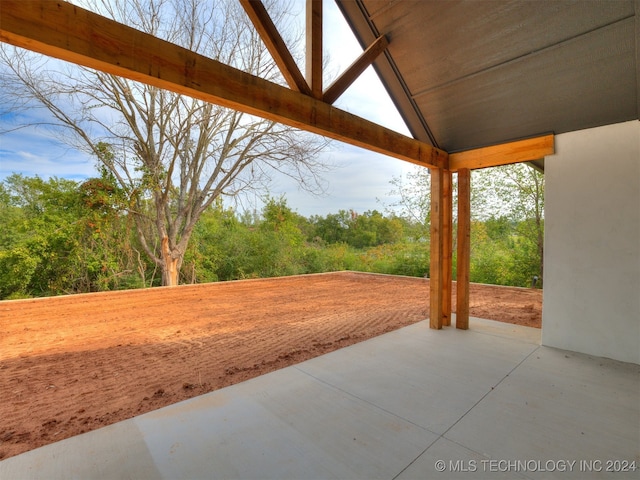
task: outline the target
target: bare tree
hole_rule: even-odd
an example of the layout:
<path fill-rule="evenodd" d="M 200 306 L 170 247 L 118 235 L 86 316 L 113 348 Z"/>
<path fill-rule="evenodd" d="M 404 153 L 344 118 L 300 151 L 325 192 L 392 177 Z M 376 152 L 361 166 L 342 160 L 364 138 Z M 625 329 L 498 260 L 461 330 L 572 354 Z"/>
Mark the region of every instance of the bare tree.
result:
<path fill-rule="evenodd" d="M 388 213 L 396 213 L 413 223 L 420 226 L 421 237 L 429 239 L 430 212 L 431 206 L 430 197 L 431 179 L 429 169 L 422 167 L 414 167 L 411 171 L 407 172 L 405 176 L 393 177 L 389 183 L 394 187 L 387 195 L 399 198 L 387 206 Z"/>
<path fill-rule="evenodd" d="M 318 154 L 327 144 L 326 140 L 279 124 L 108 74 L 59 62 L 5 45 L 0 50 L 1 107 L 15 112 L 28 108 L 43 108 L 51 120 L 45 121 L 67 145 L 92 153 L 112 173 L 129 195 L 129 212 L 133 216 L 142 248 L 162 272 L 163 285 L 177 285 L 184 255 L 193 230 L 201 214 L 218 198 L 265 187 L 275 171 L 294 177 L 304 189 L 315 192 L 322 190 L 321 173 L 325 167 L 318 161 Z M 278 70 L 244 12 L 235 0 L 216 2 L 205 0 L 85 0 L 83 6 L 128 25 L 271 81 L 283 83 Z M 288 7 L 281 1 L 273 1 L 266 6 L 281 25 L 286 24 Z"/>

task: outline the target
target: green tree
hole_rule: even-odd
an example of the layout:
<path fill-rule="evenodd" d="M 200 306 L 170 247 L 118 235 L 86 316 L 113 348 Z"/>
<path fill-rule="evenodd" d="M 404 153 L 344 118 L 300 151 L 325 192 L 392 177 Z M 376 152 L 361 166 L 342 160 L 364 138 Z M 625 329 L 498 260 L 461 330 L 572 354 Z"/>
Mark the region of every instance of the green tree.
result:
<path fill-rule="evenodd" d="M 55 177 L 47 180 L 15 174 L 0 184 L 0 297 L 7 298 L 26 296 L 38 296 L 112 289 L 130 285 L 131 277 L 138 277 L 133 271 L 135 249 L 131 242 L 129 219 L 123 213 L 117 190 L 105 170 L 101 176 L 80 183 Z"/>
<path fill-rule="evenodd" d="M 63 179 L 53 178 L 46 181 L 38 177 L 30 178 L 15 174 L 4 180 L 5 200 L 10 203 L 2 208 L 13 213 L 2 221 L 2 229 L 8 232 L 5 236 L 3 249 L 0 253 L 0 269 L 3 273 L 0 282 L 2 297 L 37 295 L 47 295 L 57 291 L 64 291 L 71 288 L 76 278 L 78 259 L 79 232 L 81 228 L 78 221 L 82 207 L 75 182 Z"/>
<path fill-rule="evenodd" d="M 259 230 L 262 244 L 259 252 L 262 258 L 258 268 L 261 276 L 277 276 L 304 273 L 302 258 L 305 245 L 305 237 L 300 229 L 298 215 L 288 206 L 284 196 L 278 199 L 269 198 L 264 206 Z"/>
<path fill-rule="evenodd" d="M 472 175 L 472 211 L 479 212 L 479 216 L 503 216 L 512 221 L 513 255 L 516 260 L 514 264 L 514 278 L 512 282 L 522 286 L 530 285 L 534 275 L 541 283 L 543 276 L 544 242 L 544 174 L 528 164 L 514 164 L 489 169 L 474 171 Z"/>
<path fill-rule="evenodd" d="M 529 286 L 534 276 L 541 280 L 543 271 L 544 207 L 544 175 L 527 164 L 516 164 L 472 171 L 471 200 L 472 227 L 471 274 L 473 281 Z M 414 239 L 429 238 L 430 178 L 428 170 L 416 166 L 405 178 L 394 178 L 390 183 L 394 186 L 389 194 L 401 198 L 390 206 L 402 215 L 408 225 L 419 223 L 419 235 L 411 235 Z M 411 227 L 405 227 L 405 231 L 411 232 Z M 454 231 L 455 227 L 455 213 L 454 209 Z M 454 247 L 454 265 L 456 260 Z"/>
<path fill-rule="evenodd" d="M 312 234 L 310 240 L 317 238 L 328 244 L 333 244 L 346 242 L 350 223 L 350 214 L 345 210 L 341 210 L 336 214 L 328 214 L 324 217 L 316 216 L 311 217 L 310 221 L 312 225 Z"/>
<path fill-rule="evenodd" d="M 238 269 L 237 262 L 242 260 L 238 254 L 238 250 L 243 248 L 249 227 L 238 220 L 231 208 L 224 208 L 220 198 L 204 212 L 195 228 L 192 241 L 185 256 L 184 268 L 180 275 L 186 276 L 182 280 L 188 283 L 206 282 L 236 279 L 235 273 Z"/>
<path fill-rule="evenodd" d="M 119 185 L 114 175 L 106 167 L 100 166 L 100 176 L 87 179 L 79 185 L 79 193 L 83 208 L 82 216 L 79 220 L 84 226 L 81 242 L 83 261 L 85 266 L 83 270 L 84 290 L 88 291 L 143 286 L 147 286 L 148 264 L 142 260 L 140 248 L 136 246 L 130 232 L 135 229 L 132 217 L 126 214 L 128 206 L 128 199 L 126 193 Z"/>
<path fill-rule="evenodd" d="M 405 179 L 401 176 L 392 178 L 390 183 L 393 187 L 388 196 L 394 196 L 400 198 L 388 206 L 388 210 L 397 214 L 408 222 L 413 228 L 409 230 L 415 240 L 428 240 L 429 236 L 431 207 L 430 196 L 431 177 L 428 169 L 423 167 L 417 167 L 407 173 Z"/>
<path fill-rule="evenodd" d="M 504 230 L 505 223 L 499 220 L 490 219 L 484 222 L 477 220 L 472 221 L 471 235 L 472 253 L 470 261 L 470 281 L 478 283 L 505 285 L 511 285 L 510 280 L 511 271 L 513 267 L 513 250 L 510 245 L 511 228 Z"/>
<path fill-rule="evenodd" d="M 402 222 L 394 218 L 386 218 L 376 210 L 372 210 L 361 214 L 351 211 L 348 233 L 346 238 L 347 243 L 357 248 L 363 248 L 398 242 L 403 236 L 403 227 Z"/>
<path fill-rule="evenodd" d="M 243 214 L 240 218 L 229 208 L 224 208 L 221 202 L 217 202 L 204 213 L 201 221 L 194 232 L 194 240 L 185 259 L 185 274 L 194 276 L 187 281 L 208 281 L 281 276 L 308 272 L 307 257 L 308 248 L 300 224 L 304 224 L 303 218 L 289 207 L 283 196 L 280 199 L 267 198 L 259 216 Z"/>
<path fill-rule="evenodd" d="M 329 214 L 324 217 L 316 216 L 312 217 L 310 221 L 311 227 L 307 236 L 309 240 L 318 239 L 327 244 L 345 243 L 356 248 L 364 248 L 389 243 L 395 243 L 403 238 L 405 222 L 394 216 L 387 218 L 376 210 L 370 210 L 362 214 L 352 211 L 341 210 L 336 214 Z"/>

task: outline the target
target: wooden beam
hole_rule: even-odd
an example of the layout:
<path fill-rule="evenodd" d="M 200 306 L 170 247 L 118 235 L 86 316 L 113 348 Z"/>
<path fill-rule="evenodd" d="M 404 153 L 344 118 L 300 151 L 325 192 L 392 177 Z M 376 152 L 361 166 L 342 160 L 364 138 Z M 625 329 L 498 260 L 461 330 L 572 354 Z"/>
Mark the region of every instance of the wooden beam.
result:
<path fill-rule="evenodd" d="M 299 68 L 263 4 L 261 0 L 239 0 L 277 65 L 291 89 L 311 96 L 311 90 Z"/>
<path fill-rule="evenodd" d="M 443 220 L 443 206 L 444 200 L 443 196 L 444 170 L 440 168 L 435 168 L 430 170 L 431 176 L 431 207 L 430 230 L 430 328 L 435 329 L 441 329 L 443 325 L 443 234 L 442 230 Z"/>
<path fill-rule="evenodd" d="M 376 59 L 388 46 L 388 41 L 385 36 L 381 36 L 376 39 L 346 71 L 328 87 L 323 96 L 323 100 L 328 103 L 333 104 L 347 89 Z"/>
<path fill-rule="evenodd" d="M 470 170 L 466 168 L 458 170 L 458 216 L 457 245 L 457 270 L 456 295 L 457 299 L 456 312 L 456 328 L 461 329 L 468 329 L 469 325 L 469 284 L 470 260 Z"/>
<path fill-rule="evenodd" d="M 554 134 L 544 136 L 466 151 L 449 154 L 449 169 L 452 171 L 457 171 L 464 168 L 473 169 L 477 169 L 536 160 L 540 159 L 546 156 L 554 153 Z"/>
<path fill-rule="evenodd" d="M 405 136 L 290 89 L 270 82 L 80 8 L 69 3 L 43 0 L 2 0 L 2 13 L 0 17 L 0 40 L 14 45 L 105 72 L 145 83 L 305 130 L 426 167 L 446 166 L 448 154 L 427 144 Z"/>
<path fill-rule="evenodd" d="M 317 99 L 322 99 L 323 85 L 323 23 L 322 0 L 307 0 L 306 5 L 306 72 L 307 82 L 311 87 L 312 96 Z"/>
<path fill-rule="evenodd" d="M 453 217 L 452 206 L 453 202 L 452 185 L 452 173 L 446 169 L 443 173 L 443 208 L 442 231 L 442 265 L 443 287 L 442 315 L 443 319 L 443 326 L 447 326 L 451 325 L 452 302 L 452 227 Z"/>

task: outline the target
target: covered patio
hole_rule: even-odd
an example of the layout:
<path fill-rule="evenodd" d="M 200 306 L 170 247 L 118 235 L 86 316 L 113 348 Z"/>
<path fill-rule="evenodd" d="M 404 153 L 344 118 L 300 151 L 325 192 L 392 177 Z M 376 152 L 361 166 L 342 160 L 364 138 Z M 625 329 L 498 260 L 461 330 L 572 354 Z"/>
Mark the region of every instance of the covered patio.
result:
<path fill-rule="evenodd" d="M 614 2 L 385 2 L 370 0 L 337 2 L 365 50 L 362 57 L 333 85 L 323 89 L 321 1 L 309 0 L 307 80 L 290 61 L 260 2 L 242 1 L 286 79 L 287 89 L 63 2 L 2 0 L 0 41 L 268 118 L 429 168 L 432 174 L 431 253 L 431 299 L 429 320 L 273 373 L 0 462 L 1 478 L 640 478 L 640 225 L 640 105 L 638 65 L 640 28 L 638 0 Z M 543 331 L 468 318 L 469 186 L 471 169 L 531 160 L 546 171 L 547 181 Z M 331 106 L 334 101 L 368 65 L 374 65 L 412 133 L 408 138 Z M 457 317 L 451 314 L 452 211 L 451 186 L 454 171 L 459 179 Z"/>
<path fill-rule="evenodd" d="M 1 461 L 0 478 L 167 478 L 307 479 L 330 478 L 415 479 L 440 478 L 639 478 L 640 366 L 542 346 L 538 329 L 472 318 L 473 329 L 465 332 L 457 329 L 435 330 L 425 321 L 263 376 Z"/>

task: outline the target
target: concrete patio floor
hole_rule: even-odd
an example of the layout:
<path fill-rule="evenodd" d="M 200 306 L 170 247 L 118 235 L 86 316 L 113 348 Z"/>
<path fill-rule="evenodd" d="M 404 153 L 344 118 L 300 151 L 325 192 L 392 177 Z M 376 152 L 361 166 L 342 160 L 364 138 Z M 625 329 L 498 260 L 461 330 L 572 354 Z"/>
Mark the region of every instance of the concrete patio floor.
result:
<path fill-rule="evenodd" d="M 458 331 L 452 326 L 440 331 L 430 330 L 425 321 L 272 373 L 1 461 L 1 479 L 43 478 L 184 479 L 194 478 L 263 479 L 587 478 L 640 478 L 640 366 L 540 346 L 540 330 L 472 318 L 470 331 Z"/>

